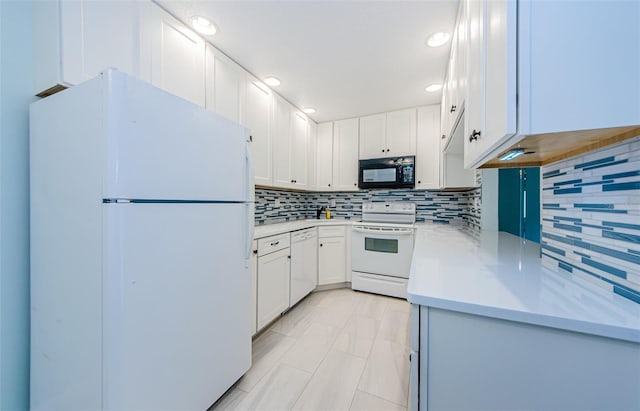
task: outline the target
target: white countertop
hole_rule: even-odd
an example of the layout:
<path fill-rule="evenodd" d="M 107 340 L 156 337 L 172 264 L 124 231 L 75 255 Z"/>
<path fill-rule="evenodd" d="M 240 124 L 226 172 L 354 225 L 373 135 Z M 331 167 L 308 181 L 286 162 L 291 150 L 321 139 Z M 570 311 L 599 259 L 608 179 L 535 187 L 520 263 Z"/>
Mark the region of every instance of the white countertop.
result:
<path fill-rule="evenodd" d="M 319 219 L 315 219 L 299 220 L 288 222 L 260 225 L 254 227 L 254 239 L 257 239 L 287 232 L 295 231 L 311 227 L 323 225 L 343 225 L 347 224 L 350 225 L 355 220 L 340 218 L 326 219 L 323 218 Z"/>
<path fill-rule="evenodd" d="M 413 260 L 408 287 L 408 300 L 413 303 L 432 307 L 585 333 L 636 342 L 640 342 L 640 305 L 572 274 L 544 267 L 539 256 L 539 245 L 502 232 L 484 232 L 476 238 L 459 228 L 432 224 L 418 224 Z"/>

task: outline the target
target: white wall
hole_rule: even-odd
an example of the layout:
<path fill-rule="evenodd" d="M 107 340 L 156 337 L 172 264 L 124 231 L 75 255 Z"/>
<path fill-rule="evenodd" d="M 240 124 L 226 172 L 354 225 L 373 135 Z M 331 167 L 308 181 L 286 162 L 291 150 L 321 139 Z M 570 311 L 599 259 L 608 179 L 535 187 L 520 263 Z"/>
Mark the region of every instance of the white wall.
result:
<path fill-rule="evenodd" d="M 15 0 L 0 0 L 0 410 L 27 410 L 29 405 L 29 215 L 28 106 L 35 98 L 31 96 L 32 88 L 32 22 L 31 2 Z"/>

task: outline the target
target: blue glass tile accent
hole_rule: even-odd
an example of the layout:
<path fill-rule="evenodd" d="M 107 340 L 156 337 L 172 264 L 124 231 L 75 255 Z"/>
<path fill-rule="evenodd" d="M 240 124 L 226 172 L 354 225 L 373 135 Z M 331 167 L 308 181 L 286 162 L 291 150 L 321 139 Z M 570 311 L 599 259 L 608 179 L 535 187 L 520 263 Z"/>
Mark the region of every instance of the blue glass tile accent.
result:
<path fill-rule="evenodd" d="M 615 180 L 602 180 L 604 181 L 599 181 L 583 183 L 576 184 L 576 186 L 583 187 L 585 186 L 600 185 L 611 183 Z"/>
<path fill-rule="evenodd" d="M 559 169 L 555 169 L 557 170 L 554 170 L 543 173 L 543 179 L 550 178 L 563 175 L 566 175 L 566 172 L 562 173 L 561 174 Z"/>
<path fill-rule="evenodd" d="M 555 216 L 553 217 L 557 220 L 563 221 L 580 222 L 583 220 L 580 218 L 576 218 L 559 216 Z"/>
<path fill-rule="evenodd" d="M 551 246 L 543 242 L 541 245 L 542 248 L 550 251 L 556 254 L 558 254 L 564 256 L 566 255 L 565 251 L 559 248 Z"/>
<path fill-rule="evenodd" d="M 640 176 L 640 170 L 636 170 L 634 171 L 630 171 L 612 174 L 610 174 L 602 176 L 603 181 L 604 180 L 613 179 L 631 177 L 636 176 Z"/>
<path fill-rule="evenodd" d="M 559 182 L 554 183 L 554 186 L 558 187 L 559 186 L 574 184 L 583 182 L 582 181 L 582 179 L 573 179 L 575 180 L 570 180 Z"/>
<path fill-rule="evenodd" d="M 615 293 L 635 302 L 640 304 L 640 293 L 635 293 L 631 291 L 628 289 L 623 288 L 619 285 L 614 285 L 614 293 Z"/>
<path fill-rule="evenodd" d="M 614 156 L 610 156 L 601 159 L 587 162 L 578 164 L 574 166 L 574 169 L 581 169 L 587 167 L 613 162 L 616 158 Z"/>
<path fill-rule="evenodd" d="M 581 203 L 575 203 L 574 206 L 576 208 L 584 208 L 595 209 L 600 208 L 613 209 L 615 205 L 611 204 L 601 204 Z"/>
<path fill-rule="evenodd" d="M 605 264 L 583 257 L 581 260 L 581 262 L 604 271 L 621 278 L 626 279 L 627 275 L 626 271 L 621 270 L 613 267 L 609 265 Z"/>
<path fill-rule="evenodd" d="M 580 187 L 574 187 L 576 188 L 558 189 L 553 190 L 554 195 L 571 194 L 575 194 L 582 193 L 582 188 Z"/>
<path fill-rule="evenodd" d="M 606 230 L 613 230 L 613 228 L 609 227 L 604 227 L 590 224 L 582 223 L 576 223 L 576 225 L 583 227 L 587 227 L 592 228 Z"/>
<path fill-rule="evenodd" d="M 617 210 L 597 209 L 590 209 L 586 208 L 581 211 L 588 212 L 608 213 L 615 214 L 627 214 L 627 210 Z"/>
<path fill-rule="evenodd" d="M 630 234 L 611 231 L 603 231 L 602 235 L 606 238 L 610 238 L 623 241 L 630 242 L 636 244 L 640 244 L 640 236 Z"/>
<path fill-rule="evenodd" d="M 582 228 L 580 227 L 575 226 L 571 225 L 556 223 L 555 224 L 554 222 L 553 227 L 556 228 L 563 230 L 575 232 L 582 232 Z"/>
<path fill-rule="evenodd" d="M 582 253 L 577 251 L 574 251 L 574 255 L 575 254 L 582 257 L 591 258 L 591 256 L 587 254 Z"/>
<path fill-rule="evenodd" d="M 636 190 L 640 190 L 640 181 L 636 182 L 630 182 L 611 184 L 603 185 L 603 191 L 607 192 L 612 191 L 617 191 Z"/>
<path fill-rule="evenodd" d="M 565 270 L 565 271 L 572 272 L 573 272 L 573 267 L 561 261 L 558 262 L 558 267 Z"/>
<path fill-rule="evenodd" d="M 622 160 L 606 164 L 597 165 L 583 168 L 584 172 L 585 171 L 606 167 L 609 167 L 615 165 L 627 163 L 629 161 L 626 159 Z"/>

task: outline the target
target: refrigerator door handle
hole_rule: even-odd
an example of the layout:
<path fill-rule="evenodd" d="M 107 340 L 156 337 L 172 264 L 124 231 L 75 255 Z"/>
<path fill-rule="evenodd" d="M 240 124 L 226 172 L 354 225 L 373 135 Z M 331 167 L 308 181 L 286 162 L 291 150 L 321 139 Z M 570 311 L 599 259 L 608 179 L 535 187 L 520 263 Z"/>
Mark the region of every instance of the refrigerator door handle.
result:
<path fill-rule="evenodd" d="M 245 156 L 244 172 L 246 173 L 245 178 L 246 185 L 245 198 L 247 210 L 245 237 L 245 266 L 249 267 L 251 256 L 254 231 L 254 196 L 253 173 L 251 151 L 249 146 L 250 142 L 247 140 L 245 143 Z"/>

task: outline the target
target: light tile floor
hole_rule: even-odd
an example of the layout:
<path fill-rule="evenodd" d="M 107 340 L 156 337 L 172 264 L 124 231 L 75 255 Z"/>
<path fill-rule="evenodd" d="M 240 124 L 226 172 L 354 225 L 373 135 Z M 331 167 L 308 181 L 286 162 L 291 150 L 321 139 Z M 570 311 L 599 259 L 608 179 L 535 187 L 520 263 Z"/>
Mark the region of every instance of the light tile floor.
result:
<path fill-rule="evenodd" d="M 410 332 L 410 304 L 403 300 L 344 289 L 312 293 L 254 340 L 252 366 L 242 379 L 213 406 L 210 410 L 329 410 L 333 411 L 346 410 L 406 410 L 408 405 Z"/>

